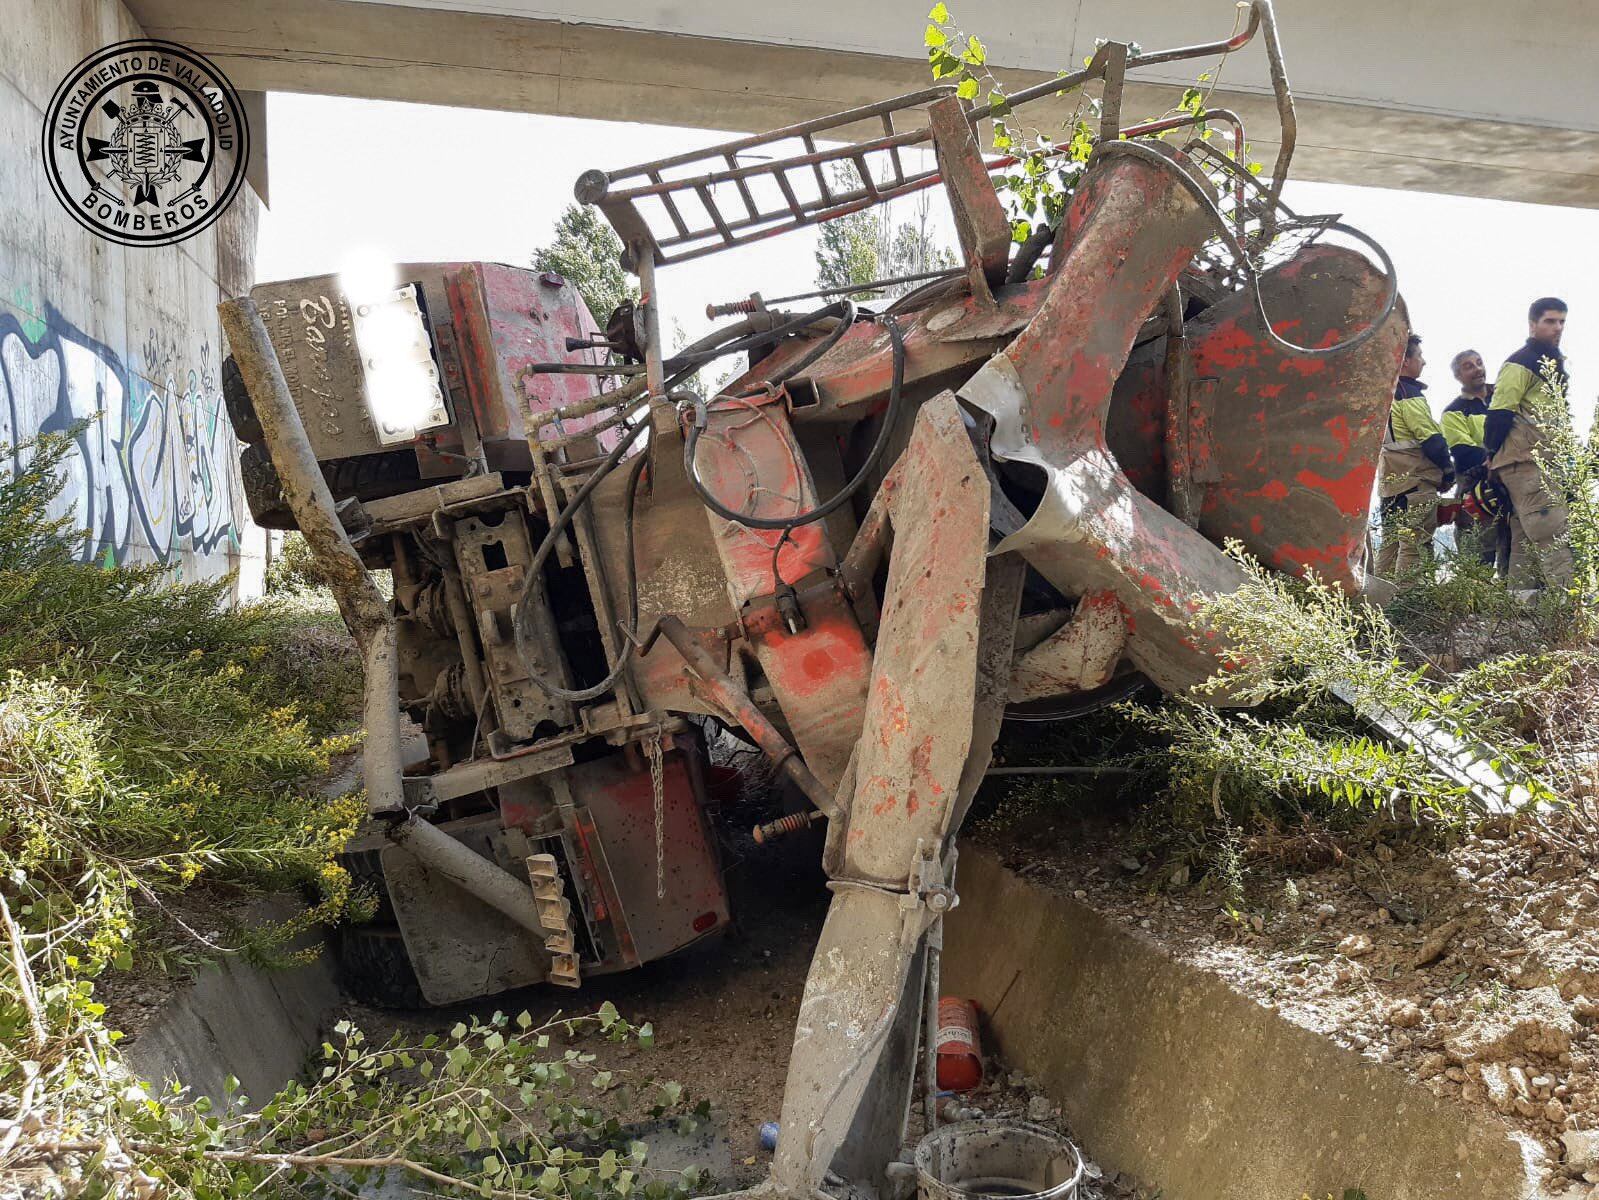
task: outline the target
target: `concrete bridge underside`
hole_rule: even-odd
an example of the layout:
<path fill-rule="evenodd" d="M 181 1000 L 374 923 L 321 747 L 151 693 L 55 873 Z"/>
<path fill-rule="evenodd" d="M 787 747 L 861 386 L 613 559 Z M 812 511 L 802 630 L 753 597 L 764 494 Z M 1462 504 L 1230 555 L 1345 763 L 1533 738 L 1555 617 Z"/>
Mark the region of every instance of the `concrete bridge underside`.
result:
<path fill-rule="evenodd" d="M 297 91 L 742 131 L 768 129 L 925 86 L 930 80 L 919 49 L 928 0 L 809 0 L 804 4 L 738 0 L 599 0 L 583 6 L 564 0 L 476 0 L 383 4 L 349 0 L 126 0 L 150 36 L 176 40 L 211 56 L 240 89 Z M 1279 0 L 1279 22 L 1300 116 L 1295 178 L 1583 207 L 1599 207 L 1599 25 L 1586 10 L 1593 0 L 1558 0 L 1510 9 L 1491 0 Z M 1148 49 L 1214 40 L 1230 33 L 1236 12 L 1226 0 L 1017 0 L 1003 4 L 956 2 L 953 14 L 988 43 L 991 63 L 1017 88 L 1082 62 L 1099 36 L 1136 41 Z M 1243 114 L 1256 158 L 1271 162 L 1278 132 L 1259 43 L 1230 57 L 1213 100 Z M 1123 109 L 1129 119 L 1163 112 L 1209 63 L 1176 63 L 1134 77 Z M 649 145 L 603 147 L 594 162 L 559 166 L 613 165 L 651 157 Z"/>

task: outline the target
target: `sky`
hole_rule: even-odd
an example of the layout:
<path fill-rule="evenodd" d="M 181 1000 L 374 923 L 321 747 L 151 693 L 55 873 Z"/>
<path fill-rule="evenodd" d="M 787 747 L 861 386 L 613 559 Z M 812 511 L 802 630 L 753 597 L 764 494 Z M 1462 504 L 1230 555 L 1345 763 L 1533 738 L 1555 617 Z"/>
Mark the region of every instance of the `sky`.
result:
<path fill-rule="evenodd" d="M 269 96 L 270 208 L 261 215 L 255 278 L 261 282 L 334 272 L 357 259 L 400 261 L 490 260 L 525 266 L 572 197 L 572 184 L 583 169 L 625 166 L 730 139 L 733 133 L 283 93 Z M 1422 376 L 1436 412 L 1458 393 L 1447 364 L 1457 349 L 1476 348 L 1492 370 L 1525 339 L 1527 304 L 1538 295 L 1560 295 L 1572 308 L 1564 343 L 1580 427 L 1586 430 L 1599 388 L 1599 211 L 1290 181 L 1284 201 L 1301 213 L 1337 212 L 1382 243 L 1394 259 L 1414 328 L 1423 336 L 1428 365 Z M 758 291 L 769 297 L 810 290 L 815 281 L 815 232 L 805 230 L 665 270 L 659 275 L 665 328 L 694 338 L 708 326 L 703 307 Z"/>

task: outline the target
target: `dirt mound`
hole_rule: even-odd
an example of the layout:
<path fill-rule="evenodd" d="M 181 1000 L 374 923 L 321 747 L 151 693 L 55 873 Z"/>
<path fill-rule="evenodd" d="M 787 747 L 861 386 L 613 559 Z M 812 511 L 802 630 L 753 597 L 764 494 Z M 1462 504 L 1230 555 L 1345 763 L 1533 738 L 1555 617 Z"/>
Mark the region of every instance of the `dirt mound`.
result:
<path fill-rule="evenodd" d="M 1066 833 L 1055 811 L 980 833 L 1019 874 L 1053 886 L 1141 928 L 1184 961 L 1214 972 L 1239 991 L 1373 1059 L 1406 1070 L 1438 1096 L 1494 1110 L 1545 1147 L 1555 1187 L 1595 1167 L 1581 1155 L 1570 1157 L 1562 1135 L 1594 1133 L 1599 1148 L 1599 844 L 1587 815 L 1575 810 L 1532 820 L 1501 821 L 1471 835 L 1447 837 L 1394 827 L 1349 838 L 1275 835 L 1244 843 L 1244 892 L 1183 862 L 1150 859 L 1131 827 L 1112 824 Z"/>

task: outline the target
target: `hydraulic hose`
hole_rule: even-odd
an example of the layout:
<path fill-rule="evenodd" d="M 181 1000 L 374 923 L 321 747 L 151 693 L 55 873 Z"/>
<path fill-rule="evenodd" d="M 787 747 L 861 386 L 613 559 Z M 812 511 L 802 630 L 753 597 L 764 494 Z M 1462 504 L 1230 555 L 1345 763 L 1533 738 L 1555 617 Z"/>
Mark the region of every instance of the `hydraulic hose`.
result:
<path fill-rule="evenodd" d="M 1253 261 L 1219 209 L 1208 189 L 1176 160 L 1136 141 L 1125 140 L 1099 143 L 1089 161 L 1108 155 L 1127 155 L 1175 174 L 1186 189 L 1197 199 L 1248 280 L 1258 314 L 1268 338 L 1291 353 L 1324 358 L 1353 349 L 1373 337 L 1393 310 L 1398 298 L 1396 270 L 1390 256 L 1380 244 L 1361 231 L 1340 222 L 1328 222 L 1323 228 L 1344 233 L 1367 245 L 1380 260 L 1388 286 L 1382 311 L 1365 329 L 1352 337 L 1328 347 L 1308 347 L 1291 342 L 1276 332 L 1266 311 L 1257 272 Z"/>
<path fill-rule="evenodd" d="M 604 679 L 588 688 L 567 689 L 544 678 L 534 666 L 527 623 L 532 601 L 537 592 L 543 569 L 560 536 L 599 485 L 620 462 L 628 449 L 651 424 L 646 420 L 633 427 L 615 446 L 551 523 L 530 563 L 513 614 L 513 636 L 516 647 L 533 683 L 544 693 L 558 699 L 574 702 L 596 698 L 613 689 L 631 657 L 633 640 L 625 637 L 614 666 Z M 633 462 L 627 489 L 627 543 L 629 614 L 630 624 L 636 625 L 636 585 L 633 549 L 633 520 L 636 486 L 648 456 L 647 444 Z"/>
<path fill-rule="evenodd" d="M 893 366 L 888 405 L 881 426 L 866 459 L 856 473 L 834 496 L 807 512 L 783 518 L 764 518 L 730 509 L 707 490 L 696 473 L 695 454 L 707 415 L 705 401 L 695 398 L 694 415 L 684 440 L 684 466 L 687 479 L 706 507 L 725 519 L 755 529 L 787 531 L 825 518 L 853 496 L 880 465 L 901 412 L 905 358 L 903 334 L 892 317 L 878 316 L 890 333 Z M 809 366 L 837 341 L 845 327 L 842 322 L 834 334 L 773 381 L 781 382 Z"/>
<path fill-rule="evenodd" d="M 634 558 L 634 519 L 637 484 L 648 456 L 648 446 L 636 456 L 626 490 L 626 536 L 628 621 L 616 662 L 605 678 L 587 688 L 568 689 L 544 677 L 534 665 L 528 620 L 542 572 L 560 536 L 600 484 L 619 463 L 650 422 L 644 419 L 628 431 L 551 523 L 530 564 L 513 613 L 513 640 L 532 681 L 544 694 L 571 703 L 597 698 L 615 687 L 632 656 L 637 622 L 637 594 Z M 774 383 L 786 380 L 811 365 L 843 336 L 854 320 L 854 304 L 843 299 L 764 331 L 752 332 L 717 345 L 715 338 L 736 333 L 749 323 L 741 322 L 705 338 L 671 361 L 679 370 L 666 381 L 673 387 L 709 361 L 787 336 L 830 316 L 838 316 L 837 326 L 813 349 L 774 378 Z M 896 328 L 896 382 L 893 395 L 897 397 L 903 354 Z M 848 496 L 848 490 L 834 500 L 839 503 Z"/>
<path fill-rule="evenodd" d="M 843 298 L 797 318 L 791 319 L 769 330 L 747 334 L 733 341 L 702 350 L 691 347 L 675 356 L 667 365 L 678 369 L 666 379 L 667 391 L 671 390 L 702 367 L 715 359 L 747 350 L 797 332 L 831 316 L 838 317 L 838 323 L 822 342 L 798 362 L 787 368 L 770 382 L 779 383 L 807 368 L 832 346 L 855 320 L 855 307 L 853 302 Z"/>

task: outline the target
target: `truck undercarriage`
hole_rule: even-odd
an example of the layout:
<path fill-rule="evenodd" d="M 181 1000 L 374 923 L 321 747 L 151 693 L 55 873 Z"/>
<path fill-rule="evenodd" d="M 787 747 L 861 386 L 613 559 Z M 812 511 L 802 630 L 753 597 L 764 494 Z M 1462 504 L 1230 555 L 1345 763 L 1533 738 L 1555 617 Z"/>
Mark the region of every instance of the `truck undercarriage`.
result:
<path fill-rule="evenodd" d="M 1230 541 L 1271 566 L 1359 589 L 1375 466 L 1407 328 L 1388 260 L 1333 244 L 1336 219 L 1295 215 L 1279 201 L 1294 134 L 1270 4 L 1254 0 L 1247 29 L 1224 42 L 1150 54 L 1106 42 L 1085 70 L 1009 98 L 1012 106 L 1089 83 L 1102 89 L 1101 133 L 1058 225 L 1017 244 L 992 176 L 1011 164 L 981 152 L 976 131 L 987 111 L 938 88 L 626 171 L 585 173 L 576 189 L 621 235 L 643 296 L 599 328 L 563 278 L 481 262 L 401 267 L 400 285 L 357 296 L 331 277 L 265 284 L 221 308 L 236 364 L 229 395 L 253 512 L 262 525 L 303 530 L 365 654 L 369 832 L 347 855 L 384 900 L 375 925 L 351 935 L 393 1001 L 444 1004 L 543 981 L 568 986 L 669 955 L 726 927 L 732 916 L 706 809 L 719 785 L 704 730 L 720 727 L 765 751 L 797 804 L 757 839 L 825 823 L 824 864 L 833 894 L 796 1028 L 772 1186 L 794 1197 L 849 1188 L 894 1195 L 919 1051 L 932 1043 L 940 920 L 957 903 L 955 839 L 1006 719 L 1064 720 L 1146 683 L 1185 692 L 1230 667 L 1227 643 L 1206 621 L 1205 599 L 1243 583 Z M 858 305 L 842 294 L 805 313 L 740 302 L 736 320 L 673 354 L 661 346 L 658 293 L 663 268 L 932 188 L 948 195 L 963 262 L 888 304 Z M 1283 148 L 1267 183 L 1248 172 L 1237 118 L 1217 109 L 1124 128 L 1117 110 L 1125 70 L 1237 49 L 1259 35 L 1273 61 Z M 707 363 L 739 355 L 748 368 L 708 398 L 687 387 Z M 401 712 L 427 735 L 426 762 L 401 762 Z M 1231 154 L 1203 134 L 1228 122 L 1238 131 Z M 392 572 L 392 601 L 378 594 L 370 570 Z"/>

